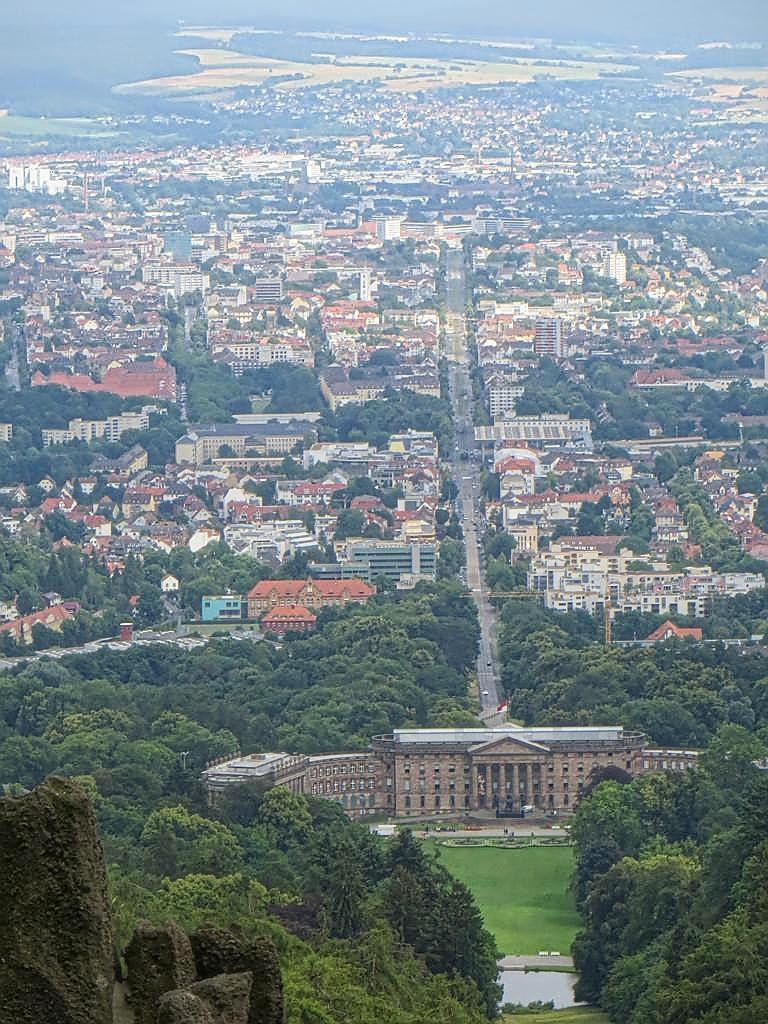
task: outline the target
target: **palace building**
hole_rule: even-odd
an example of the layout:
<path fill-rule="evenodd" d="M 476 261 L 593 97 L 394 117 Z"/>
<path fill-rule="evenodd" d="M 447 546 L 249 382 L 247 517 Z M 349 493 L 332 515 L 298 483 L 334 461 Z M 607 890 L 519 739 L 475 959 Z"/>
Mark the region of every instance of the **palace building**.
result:
<path fill-rule="evenodd" d="M 277 785 L 288 785 L 293 791 L 340 802 L 349 816 L 356 818 L 372 814 L 400 817 L 456 816 L 486 811 L 501 816 L 571 812 L 593 769 L 613 766 L 635 776 L 652 771 L 685 771 L 696 762 L 697 751 L 647 749 L 644 734 L 625 730 L 620 726 L 523 728 L 509 725 L 494 728 L 402 729 L 373 739 L 370 752 L 315 755 L 259 754 L 228 759 L 208 767 L 202 776 L 211 800 L 224 785 L 262 777 Z"/>

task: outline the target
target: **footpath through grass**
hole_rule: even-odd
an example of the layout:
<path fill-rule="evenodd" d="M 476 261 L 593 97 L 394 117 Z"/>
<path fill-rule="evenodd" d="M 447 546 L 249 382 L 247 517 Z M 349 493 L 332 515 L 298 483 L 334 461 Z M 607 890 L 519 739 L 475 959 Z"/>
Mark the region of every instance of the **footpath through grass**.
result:
<path fill-rule="evenodd" d="M 520 1015 L 505 1015 L 502 1019 L 505 1024 L 609 1024 L 609 1018 L 602 1011 L 589 1007 L 573 1007 L 555 1011 L 536 1011 Z"/>
<path fill-rule="evenodd" d="M 527 847 L 515 849 L 439 846 L 440 862 L 472 891 L 485 920 L 486 926 L 494 935 L 502 955 L 534 955 L 541 951 L 557 951 L 569 956 L 571 943 L 580 925 L 569 885 L 574 865 L 574 853 L 571 847 Z"/>

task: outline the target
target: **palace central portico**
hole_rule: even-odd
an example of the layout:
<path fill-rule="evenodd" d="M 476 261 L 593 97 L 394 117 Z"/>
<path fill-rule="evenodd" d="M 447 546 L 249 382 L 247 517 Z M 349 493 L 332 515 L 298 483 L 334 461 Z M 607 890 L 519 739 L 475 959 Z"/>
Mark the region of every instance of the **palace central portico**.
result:
<path fill-rule="evenodd" d="M 389 814 L 406 816 L 484 811 L 515 815 L 527 808 L 542 811 L 569 811 L 577 801 L 586 780 L 593 768 L 614 765 L 634 776 L 643 770 L 642 754 L 645 737 L 639 733 L 624 731 L 622 727 L 522 728 L 511 726 L 491 729 L 406 729 L 373 739 L 373 750 L 384 763 L 384 805 Z"/>

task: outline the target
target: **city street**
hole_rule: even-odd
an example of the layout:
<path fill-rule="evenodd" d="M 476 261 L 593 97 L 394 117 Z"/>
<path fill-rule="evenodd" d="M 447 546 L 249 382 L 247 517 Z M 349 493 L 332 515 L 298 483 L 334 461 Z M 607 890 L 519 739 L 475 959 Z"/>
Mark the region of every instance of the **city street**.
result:
<path fill-rule="evenodd" d="M 477 679 L 483 718 L 491 718 L 501 702 L 496 637 L 496 618 L 486 583 L 480 545 L 484 527 L 480 511 L 482 463 L 475 448 L 470 370 L 465 314 L 466 286 L 462 249 L 448 249 L 446 263 L 447 297 L 447 319 L 445 335 L 445 352 L 449 367 L 449 378 L 455 428 L 455 447 L 450 461 L 451 473 L 458 488 L 457 511 L 463 532 L 466 555 L 466 582 L 477 607 L 481 633 L 477 670 Z"/>

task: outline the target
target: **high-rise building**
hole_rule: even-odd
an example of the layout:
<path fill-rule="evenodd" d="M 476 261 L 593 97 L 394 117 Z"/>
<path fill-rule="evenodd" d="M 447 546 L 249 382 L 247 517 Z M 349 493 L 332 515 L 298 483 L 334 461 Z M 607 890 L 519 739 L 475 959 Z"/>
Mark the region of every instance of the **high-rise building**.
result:
<path fill-rule="evenodd" d="M 627 261 L 625 253 L 612 248 L 606 248 L 602 253 L 602 275 L 619 285 L 623 285 L 627 279 Z"/>
<path fill-rule="evenodd" d="M 563 334 L 563 321 L 555 317 L 544 317 L 536 320 L 534 343 L 534 350 L 537 354 L 548 356 L 554 359 L 561 359 L 566 357 L 566 346 Z"/>
<path fill-rule="evenodd" d="M 398 217 L 377 217 L 375 220 L 377 237 L 383 241 L 395 240 L 401 238 L 401 230 L 402 218 Z"/>

